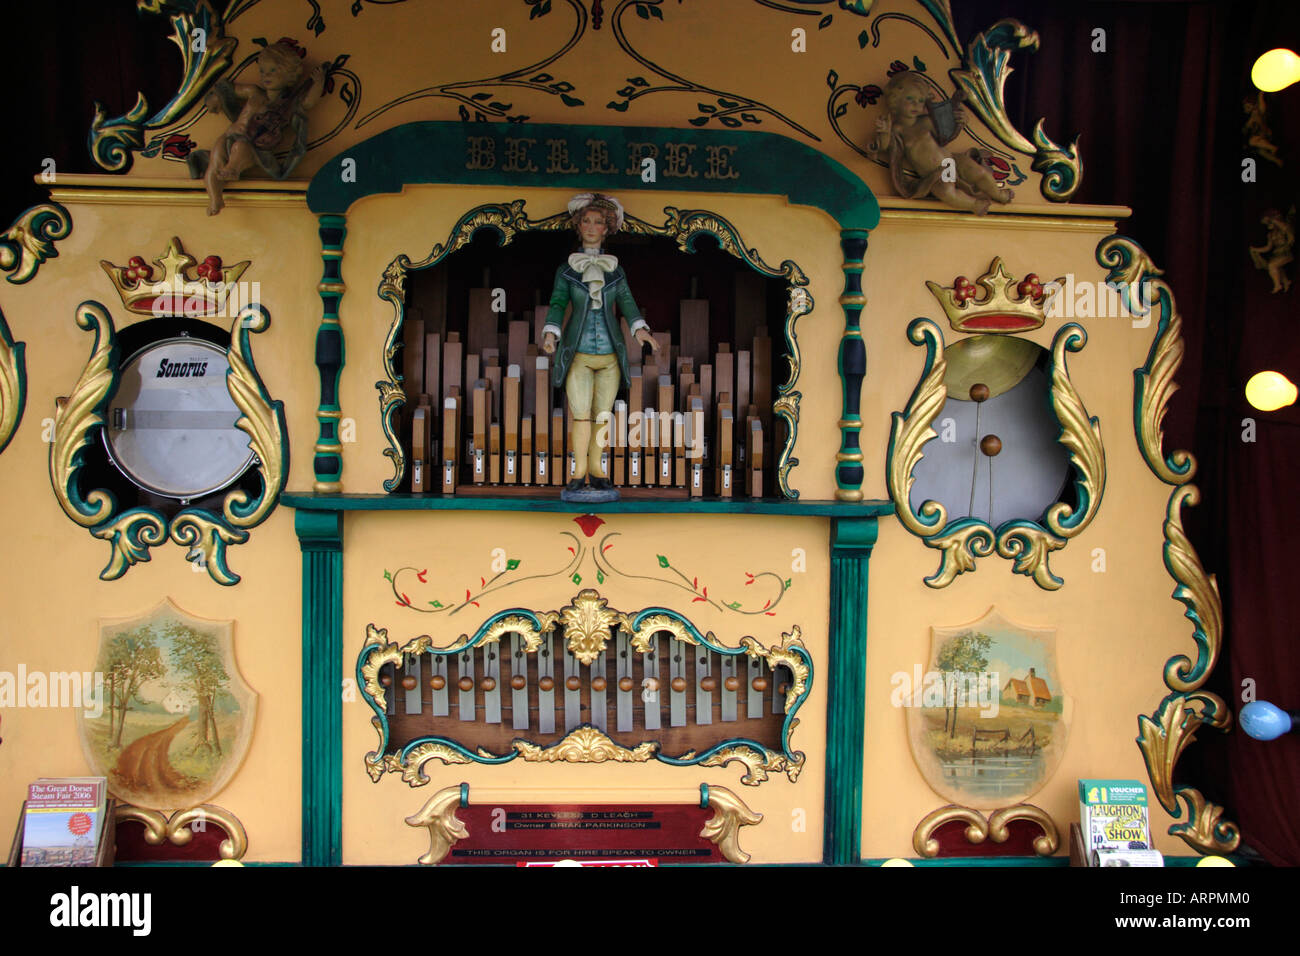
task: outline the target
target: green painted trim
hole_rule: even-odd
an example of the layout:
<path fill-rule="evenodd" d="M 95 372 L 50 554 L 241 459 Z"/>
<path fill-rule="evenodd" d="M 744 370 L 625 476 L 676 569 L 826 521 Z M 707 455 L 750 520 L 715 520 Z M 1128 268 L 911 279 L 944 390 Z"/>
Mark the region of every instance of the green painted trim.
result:
<path fill-rule="evenodd" d="M 709 787 L 707 783 L 702 783 L 700 786 L 700 802 L 699 807 L 708 809 L 709 804 Z"/>
<path fill-rule="evenodd" d="M 586 514 L 740 514 L 795 515 L 813 517 L 870 517 L 894 515 L 894 502 L 887 500 L 870 500 L 856 503 L 826 500 L 798 500 L 775 498 L 718 500 L 710 499 L 633 499 L 604 503 L 566 502 L 554 497 L 450 497 L 404 493 L 323 495 L 307 493 L 284 493 L 280 499 L 282 505 L 319 512 L 369 511 L 515 511 Z"/>
<path fill-rule="evenodd" d="M 842 389 L 842 408 L 839 425 L 841 440 L 835 473 L 838 497 L 848 500 L 858 500 L 865 477 L 860 443 L 861 417 L 861 392 L 867 369 L 866 348 L 861 334 L 860 317 L 865 303 L 861 282 L 868 239 L 867 230 L 846 228 L 841 231 L 842 265 L 846 285 L 840 299 L 844 317 L 844 327 L 837 356 L 837 367 Z"/>
<path fill-rule="evenodd" d="M 317 412 L 318 434 L 313 463 L 316 486 L 340 487 L 343 463 L 339 429 L 342 413 L 339 395 L 341 372 L 345 364 L 345 339 L 339 317 L 339 304 L 345 290 L 341 275 L 341 262 L 346 234 L 346 220 L 345 216 L 321 215 L 319 227 L 323 272 L 318 288 L 322 304 L 322 320 L 317 332 L 315 358 L 320 377 L 320 393 Z"/>
<path fill-rule="evenodd" d="M 856 864 L 860 859 L 862 826 L 865 694 L 869 560 L 879 531 L 876 517 L 839 518 L 833 522 L 831 544 L 831 587 L 829 617 L 829 653 L 825 801 L 823 861 L 828 864 Z"/>
<path fill-rule="evenodd" d="M 343 536 L 343 514 L 335 512 L 297 511 L 294 524 L 302 553 L 302 773 L 301 814 L 303 866 L 341 865 L 343 640 L 342 636 Z"/>
<path fill-rule="evenodd" d="M 391 128 L 351 147 L 327 161 L 312 179 L 307 192 L 308 209 L 317 214 L 344 214 L 357 201 L 370 195 L 400 193 L 407 184 L 431 184 L 593 189 L 603 191 L 679 191 L 784 195 L 793 203 L 821 208 L 846 229 L 873 229 L 880 220 L 879 206 L 869 187 L 850 169 L 812 148 L 775 133 L 634 127 L 509 123 L 417 122 Z M 572 173 L 552 169 L 546 159 L 548 140 L 568 144 L 571 157 L 588 157 L 588 141 L 603 141 L 609 154 L 602 161 L 571 164 Z M 642 181 L 639 157 L 653 145 L 660 162 L 655 182 Z M 669 176 L 668 144 L 684 148 L 690 168 Z M 724 151 L 730 162 L 726 173 L 711 176 L 706 157 L 712 152 Z M 520 155 L 510 155 L 504 145 L 507 139 L 524 148 Z M 347 159 L 356 164 L 345 178 L 343 163 Z M 490 167 L 486 151 L 491 143 Z"/>

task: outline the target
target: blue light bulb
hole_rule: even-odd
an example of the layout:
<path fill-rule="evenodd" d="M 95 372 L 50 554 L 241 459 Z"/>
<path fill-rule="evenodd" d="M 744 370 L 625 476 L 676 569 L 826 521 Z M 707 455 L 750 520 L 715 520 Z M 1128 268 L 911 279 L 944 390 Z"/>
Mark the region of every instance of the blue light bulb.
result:
<path fill-rule="evenodd" d="M 1245 705 L 1239 712 L 1239 722 L 1245 733 L 1258 740 L 1273 740 L 1292 730 L 1292 718 L 1287 712 L 1266 701 L 1255 701 Z"/>

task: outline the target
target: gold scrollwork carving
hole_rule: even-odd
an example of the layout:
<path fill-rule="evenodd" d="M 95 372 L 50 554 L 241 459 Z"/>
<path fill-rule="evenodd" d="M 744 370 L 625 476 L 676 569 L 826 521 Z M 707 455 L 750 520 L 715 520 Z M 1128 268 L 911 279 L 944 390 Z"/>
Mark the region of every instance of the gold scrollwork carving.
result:
<path fill-rule="evenodd" d="M 497 620 L 486 629 L 475 643 L 475 647 L 497 642 L 507 634 L 518 633 L 524 641 L 524 653 L 533 653 L 541 646 L 543 635 L 550 632 L 560 617 L 559 613 L 551 611 L 534 613 L 540 626 L 535 626 L 531 617 L 519 614 L 507 615 Z M 448 646 L 448 650 L 462 648 L 471 642 L 471 636 L 463 633 L 457 640 Z M 402 648 L 405 654 L 420 653 L 408 647 Z"/>
<path fill-rule="evenodd" d="M 942 827 L 955 821 L 967 823 L 964 835 L 969 844 L 980 844 L 991 838 L 994 843 L 1005 843 L 1010 835 L 1008 826 L 1012 821 L 1025 820 L 1037 825 L 1043 832 L 1033 840 L 1034 851 L 1040 856 L 1052 856 L 1060 846 L 1059 833 L 1049 814 L 1037 806 L 1022 803 L 996 810 L 986 818 L 980 811 L 954 804 L 938 808 L 921 819 L 913 833 L 913 847 L 920 857 L 930 859 L 937 857 L 941 848 L 934 834 Z"/>
<path fill-rule="evenodd" d="M 982 843 L 988 837 L 989 827 L 987 820 L 981 813 L 973 809 L 957 805 L 947 805 L 931 812 L 922 818 L 914 830 L 912 841 L 913 847 L 920 857 L 928 859 L 936 857 L 940 850 L 940 844 L 933 834 L 944 825 L 956 821 L 967 823 L 965 835 L 968 842 L 972 844 Z"/>
<path fill-rule="evenodd" d="M 1009 837 L 1008 824 L 1013 821 L 1024 820 L 1036 824 L 1043 832 L 1033 840 L 1034 851 L 1040 856 L 1052 856 L 1060 845 L 1059 833 L 1050 815 L 1037 806 L 1023 803 L 997 810 L 988 817 L 989 835 L 995 843 L 1004 843 Z"/>
<path fill-rule="evenodd" d="M 1173 784 L 1175 765 L 1201 725 L 1225 732 L 1231 725 L 1231 714 L 1220 697 L 1201 689 L 1217 662 L 1223 642 L 1223 611 L 1216 578 L 1207 572 L 1184 530 L 1181 517 L 1183 504 L 1198 505 L 1200 490 L 1191 483 L 1198 465 L 1187 450 L 1164 451 L 1163 421 L 1171 398 L 1178 386 L 1174 378 L 1184 355 L 1180 318 L 1172 291 L 1142 246 L 1127 237 L 1111 236 L 1098 243 L 1096 260 L 1109 270 L 1107 281 L 1118 290 L 1131 314 L 1149 316 L 1158 305 L 1157 331 L 1143 367 L 1135 370 L 1134 417 L 1136 442 L 1148 467 L 1157 478 L 1172 487 L 1164 521 L 1164 564 L 1176 583 L 1172 596 L 1186 607 L 1185 615 L 1192 623 L 1196 660 L 1182 653 L 1169 658 L 1163 670 L 1164 684 L 1171 690 L 1152 716 L 1139 715 L 1139 743 L 1155 795 L 1175 819 L 1185 806 L 1188 821 L 1172 825 L 1168 831 L 1202 853 L 1230 853 L 1240 845 L 1240 829 L 1222 816 L 1224 808 L 1208 800 L 1197 788 Z"/>
<path fill-rule="evenodd" d="M 232 813 L 224 808 L 209 804 L 174 812 L 170 817 L 159 811 L 118 803 L 115 815 L 115 823 L 129 820 L 141 823 L 145 829 L 145 842 L 152 846 L 160 845 L 164 839 L 176 846 L 184 846 L 191 841 L 193 834 L 190 824 L 199 823 L 204 827 L 211 822 L 221 828 L 227 836 L 218 847 L 219 857 L 224 860 L 241 860 L 247 851 L 248 844 L 247 833 L 240 820 Z"/>
<path fill-rule="evenodd" d="M 653 759 L 659 747 L 658 742 L 652 741 L 643 742 L 634 749 L 628 749 L 618 744 L 595 727 L 585 725 L 575 729 L 564 738 L 550 747 L 542 747 L 523 740 L 515 740 L 512 747 L 527 762 L 603 763 L 608 761 L 630 763 L 641 763 Z"/>
<path fill-rule="evenodd" d="M 412 827 L 426 827 L 429 831 L 430 849 L 417 860 L 421 865 L 436 865 L 442 861 L 455 843 L 468 837 L 469 833 L 464 823 L 454 815 L 461 803 L 464 784 L 441 789 L 433 794 L 415 814 L 405 818 L 406 824 Z"/>
<path fill-rule="evenodd" d="M 773 673 L 779 665 L 789 669 L 793 679 L 785 694 L 785 710 L 787 714 L 794 712 L 796 702 L 807 692 L 809 673 L 806 648 L 801 639 L 801 628 L 793 624 L 789 632 L 783 633 L 781 643 L 765 649 L 752 637 L 746 636 L 740 642 L 749 657 L 764 660 Z M 795 647 L 804 653 L 797 654 Z"/>
<path fill-rule="evenodd" d="M 367 627 L 367 638 L 364 646 L 367 650 L 360 669 L 363 691 L 377 703 L 381 710 L 386 706 L 386 693 L 378 678 L 379 671 L 388 663 L 401 663 L 403 653 L 396 643 L 387 642 L 387 629 L 378 628 L 370 623 Z"/>
<path fill-rule="evenodd" d="M 132 510 L 92 530 L 94 536 L 108 542 L 111 546 L 110 560 L 100 575 L 102 580 L 114 580 L 122 576 L 128 568 L 139 562 L 149 560 L 149 548 L 163 544 L 168 538 L 166 522 L 151 511 Z"/>
<path fill-rule="evenodd" d="M 5 278 L 13 284 L 23 284 L 35 277 L 40 267 L 46 260 L 57 256 L 54 243 L 69 236 L 72 226 L 70 215 L 62 205 L 52 202 L 34 206 L 25 211 L 0 237 L 0 272 L 12 273 Z"/>
<path fill-rule="evenodd" d="M 172 40 L 181 52 L 181 84 L 168 103 L 151 116 L 148 101 L 138 92 L 136 103 L 126 114 L 110 119 L 104 106 L 96 101 L 89 137 L 90 152 L 96 163 L 109 172 L 125 172 L 131 168 L 134 153 L 144 148 L 145 131 L 159 130 L 173 123 L 190 110 L 230 64 L 238 40 L 225 34 L 225 14 L 216 13 L 210 0 L 180 3 L 175 0 L 136 0 L 139 11 L 159 14 L 172 10 Z M 193 43 L 196 34 L 206 38 L 202 44 Z"/>
<path fill-rule="evenodd" d="M 384 343 L 382 358 L 386 378 L 375 383 L 379 396 L 381 425 L 389 446 L 383 453 L 393 461 L 395 475 L 384 482 L 384 489 L 391 492 L 398 488 L 405 474 L 406 466 L 405 451 L 398 436 L 394 419 L 398 411 L 408 401 L 401 381 L 402 376 L 396 366 L 396 355 L 401 343 L 398 338 L 403 327 L 405 311 L 405 279 L 411 264 L 407 256 L 399 255 L 386 267 L 378 289 L 378 297 L 389 302 L 394 312 Z"/>
<path fill-rule="evenodd" d="M 740 864 L 747 863 L 751 857 L 739 845 L 740 827 L 756 825 L 762 821 L 763 815 L 752 811 L 734 792 L 722 787 L 708 786 L 708 807 L 716 812 L 705 824 L 699 836 L 712 841 L 729 862 Z"/>
<path fill-rule="evenodd" d="M 106 399 L 114 384 L 116 376 L 114 358 L 116 346 L 114 326 L 104 307 L 97 302 L 87 301 L 77 307 L 76 324 L 84 330 L 94 330 L 95 342 L 91 355 L 69 397 L 56 399 L 53 440 L 50 445 L 49 467 L 54 491 L 63 510 L 77 524 L 88 528 L 107 520 L 115 509 L 111 494 L 101 489 L 94 490 L 83 501 L 76 491 L 75 476 L 81 464 L 81 451 L 90 441 L 89 435 L 92 429 L 103 424 L 102 413 Z"/>
<path fill-rule="evenodd" d="M 634 627 L 630 618 L 625 615 L 620 615 L 619 624 L 628 631 L 631 636 L 630 647 L 638 653 L 653 653 L 655 649 L 655 636 L 662 631 L 668 632 L 673 639 L 691 645 L 699 644 L 691 630 L 683 621 L 674 616 L 660 613 L 648 615 L 641 620 L 638 627 Z M 710 631 L 709 638 L 714 637 Z"/>
<path fill-rule="evenodd" d="M 436 741 L 427 741 L 412 748 L 403 762 L 397 755 L 386 755 L 383 761 L 384 769 L 390 772 L 400 772 L 402 781 L 413 787 L 425 785 L 431 780 L 423 771 L 423 765 L 431 760 L 436 759 L 446 765 L 471 763 L 473 758 L 453 747 Z"/>
<path fill-rule="evenodd" d="M 795 752 L 790 759 L 784 755 L 746 743 L 741 743 L 726 746 L 698 762 L 701 767 L 722 767 L 733 761 L 740 763 L 747 769 L 741 780 L 744 785 L 757 786 L 767 780 L 770 773 L 785 773 L 790 782 L 796 782 L 805 761 L 805 755 L 801 752 Z"/>
<path fill-rule="evenodd" d="M 250 528 L 260 523 L 275 506 L 286 478 L 287 449 L 286 428 L 281 400 L 271 400 L 255 370 L 247 332 L 261 332 L 269 327 L 270 319 L 264 308 L 258 304 L 243 308 L 235 320 L 231 333 L 231 346 L 228 353 L 230 369 L 226 377 L 228 393 L 242 414 L 234 425 L 249 436 L 249 448 L 255 455 L 263 486 L 262 495 L 251 504 L 245 491 L 237 488 L 225 497 L 222 508 L 224 519 L 236 528 Z"/>

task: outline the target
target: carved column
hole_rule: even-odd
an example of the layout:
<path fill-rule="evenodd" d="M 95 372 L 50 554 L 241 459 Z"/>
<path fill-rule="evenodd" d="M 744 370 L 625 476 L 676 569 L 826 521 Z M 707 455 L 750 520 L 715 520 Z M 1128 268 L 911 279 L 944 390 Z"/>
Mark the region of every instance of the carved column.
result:
<path fill-rule="evenodd" d="M 346 234 L 346 217 L 338 215 L 321 215 L 319 230 L 322 245 L 323 275 L 318 287 L 323 306 L 322 320 L 316 337 L 315 360 L 320 376 L 320 393 L 317 416 L 319 429 L 314 458 L 314 491 L 319 494 L 341 493 L 342 448 L 338 432 L 341 415 L 338 392 L 340 374 L 345 361 L 344 339 L 337 310 L 345 288 L 341 275 L 342 248 Z"/>
<path fill-rule="evenodd" d="M 860 860 L 863 787 L 866 639 L 869 560 L 879 531 L 876 517 L 833 519 L 832 530 L 827 731 L 824 838 L 824 862 L 828 864 L 854 864 Z"/>
<path fill-rule="evenodd" d="M 860 410 L 861 389 L 866 370 L 866 353 L 858 320 L 867 300 L 862 292 L 861 279 L 868 234 L 866 230 L 843 229 L 841 233 L 841 244 L 844 256 L 842 267 L 845 275 L 845 289 L 839 300 L 844 312 L 845 324 L 838 355 L 838 368 L 842 384 L 842 413 L 838 425 L 841 431 L 841 446 L 836 456 L 836 497 L 841 500 L 862 501 L 863 457 L 859 443 L 859 435 L 862 425 Z"/>
<path fill-rule="evenodd" d="M 302 865 L 325 866 L 341 864 L 342 712 L 342 556 L 343 512 L 297 510 L 294 522 L 302 554 Z"/>

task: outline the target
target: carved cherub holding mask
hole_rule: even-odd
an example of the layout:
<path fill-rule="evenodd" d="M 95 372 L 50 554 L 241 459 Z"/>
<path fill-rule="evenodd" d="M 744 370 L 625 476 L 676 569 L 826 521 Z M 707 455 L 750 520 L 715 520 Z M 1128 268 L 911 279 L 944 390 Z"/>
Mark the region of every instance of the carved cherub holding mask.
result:
<path fill-rule="evenodd" d="M 208 215 L 216 215 L 224 207 L 223 192 L 226 183 L 237 180 L 244 171 L 255 165 L 259 166 L 274 180 L 286 179 L 306 152 L 306 113 L 318 100 L 323 88 L 325 71 L 320 65 L 304 80 L 302 59 L 307 52 L 289 38 L 282 38 L 262 51 L 257 61 L 255 82 L 234 84 L 227 80 L 218 80 L 204 102 L 209 110 L 222 110 L 232 122 L 210 151 L 199 150 L 190 154 L 188 161 L 192 177 L 204 178 L 209 200 Z M 282 159 L 276 155 L 288 131 L 294 136 L 287 155 Z"/>
<path fill-rule="evenodd" d="M 915 198 L 933 195 L 947 205 L 984 214 L 992 202 L 1009 203 L 1014 196 L 1011 190 L 998 188 L 996 181 L 984 163 L 984 152 L 974 149 L 950 153 L 945 147 L 965 125 L 965 114 L 957 101 L 940 101 L 931 87 L 919 76 L 909 71 L 897 74 L 886 85 L 884 95 L 887 113 L 876 122 L 876 139 L 867 147 L 870 153 L 883 155 L 889 166 L 895 188 L 902 197 Z M 940 131 L 934 118 L 939 106 L 951 102 L 952 129 Z"/>

